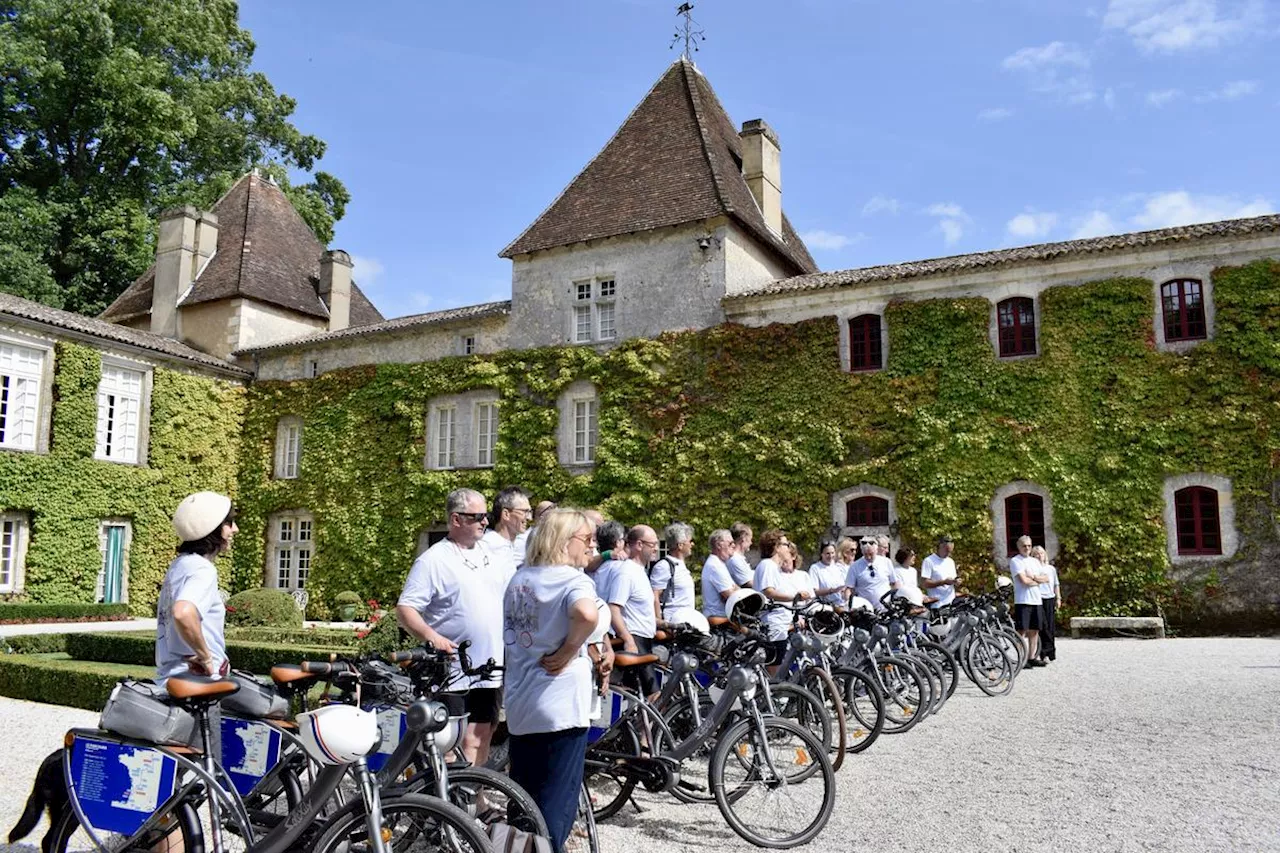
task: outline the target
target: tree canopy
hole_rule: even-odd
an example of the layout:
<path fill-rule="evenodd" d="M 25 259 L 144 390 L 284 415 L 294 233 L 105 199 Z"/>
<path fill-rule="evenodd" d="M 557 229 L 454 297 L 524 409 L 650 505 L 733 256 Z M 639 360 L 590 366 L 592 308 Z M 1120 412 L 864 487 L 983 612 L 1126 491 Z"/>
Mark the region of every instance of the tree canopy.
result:
<path fill-rule="evenodd" d="M 240 175 L 259 165 L 275 178 L 321 242 L 327 244 L 351 196 L 338 178 L 313 168 L 325 151 L 325 142 L 301 132 L 289 121 L 297 102 L 276 91 L 265 75 L 249 70 L 255 47 L 249 33 L 240 27 L 234 0 L 0 0 L 0 289 L 84 314 L 99 312 L 152 262 L 157 213 L 179 203 L 208 208 Z M 289 183 L 290 171 L 313 173 L 306 183 Z"/>

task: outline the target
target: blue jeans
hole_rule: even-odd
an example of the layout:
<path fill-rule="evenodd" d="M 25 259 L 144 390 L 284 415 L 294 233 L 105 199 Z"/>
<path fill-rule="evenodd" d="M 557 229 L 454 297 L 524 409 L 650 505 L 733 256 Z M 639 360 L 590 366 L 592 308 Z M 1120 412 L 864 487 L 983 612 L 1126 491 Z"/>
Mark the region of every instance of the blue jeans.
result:
<path fill-rule="evenodd" d="M 549 828 L 553 849 L 561 851 L 575 821 L 583 777 L 587 739 L 587 728 L 574 728 L 561 731 L 510 736 L 510 775 L 537 803 Z"/>

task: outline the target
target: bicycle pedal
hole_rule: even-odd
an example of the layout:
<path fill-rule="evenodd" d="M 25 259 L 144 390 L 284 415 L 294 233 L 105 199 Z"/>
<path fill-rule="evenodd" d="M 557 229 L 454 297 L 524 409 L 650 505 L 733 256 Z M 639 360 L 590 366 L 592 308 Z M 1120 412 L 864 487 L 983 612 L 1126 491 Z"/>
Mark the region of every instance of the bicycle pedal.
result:
<path fill-rule="evenodd" d="M 704 793 L 708 790 L 706 786 L 685 779 L 681 779 L 678 786 L 685 790 L 692 791 L 698 793 Z"/>

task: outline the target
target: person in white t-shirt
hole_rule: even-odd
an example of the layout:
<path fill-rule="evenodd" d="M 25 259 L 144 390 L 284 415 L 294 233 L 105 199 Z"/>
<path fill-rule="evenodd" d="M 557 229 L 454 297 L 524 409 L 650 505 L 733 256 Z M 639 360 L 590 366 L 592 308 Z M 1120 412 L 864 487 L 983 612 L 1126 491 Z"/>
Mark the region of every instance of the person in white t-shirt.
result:
<path fill-rule="evenodd" d="M 753 587 L 761 592 L 768 601 L 790 604 L 799 596 L 802 600 L 814 598 L 812 584 L 806 572 L 797 570 L 790 543 L 781 530 L 768 530 L 762 536 L 759 545 L 762 558 L 757 565 L 753 580 Z M 762 618 L 771 644 L 770 663 L 777 663 L 785 652 L 787 639 L 794 617 L 793 611 L 785 608 L 775 608 L 767 611 Z"/>
<path fill-rule="evenodd" d="M 740 588 L 734 581 L 727 566 L 727 560 L 734 554 L 734 545 L 731 532 L 726 529 L 718 529 L 711 533 L 708 543 L 710 554 L 704 562 L 701 575 L 702 597 L 703 601 L 702 612 L 709 620 L 726 619 L 725 601 Z"/>
<path fill-rule="evenodd" d="M 676 522 L 667 526 L 663 534 L 668 550 L 666 556 L 656 561 L 648 572 L 653 595 L 655 614 L 660 624 L 681 624 L 689 614 L 696 612 L 695 581 L 685 562 L 692 552 L 693 529 L 687 524 Z"/>
<path fill-rule="evenodd" d="M 906 546 L 898 549 L 894 557 L 893 573 L 901 589 L 913 588 L 919 589 L 919 581 L 915 567 L 916 553 L 914 549 Z"/>
<path fill-rule="evenodd" d="M 547 513 L 530 538 L 526 563 L 514 576 L 504 595 L 505 692 L 510 742 L 510 777 L 533 797 L 548 825 L 553 850 L 561 850 L 574 822 L 583 775 L 593 688 L 593 668 L 585 646 L 598 621 L 595 587 L 583 572 L 594 550 L 594 525 L 583 511 L 558 508 Z M 598 667 L 606 676 L 610 663 L 607 655 Z"/>
<path fill-rule="evenodd" d="M 892 589 L 898 589 L 899 585 L 893 574 L 892 562 L 887 557 L 878 555 L 878 544 L 875 538 L 865 536 L 860 543 L 863 555 L 851 565 L 846 577 L 846 584 L 854 590 L 854 594 L 869 601 L 878 610 L 884 610 L 885 606 L 880 599 Z"/>
<path fill-rule="evenodd" d="M 1060 593 L 1060 588 L 1057 569 L 1050 562 L 1045 548 L 1039 545 L 1032 547 L 1032 555 L 1042 564 L 1043 572 L 1049 579 L 1040 585 L 1042 617 L 1039 635 L 1040 651 L 1040 660 L 1047 663 L 1056 659 L 1056 608 Z"/>
<path fill-rule="evenodd" d="M 848 605 L 849 589 L 846 584 L 847 567 L 836 561 L 836 545 L 828 540 L 820 544 L 819 560 L 809 567 L 808 572 L 818 598 L 843 610 Z"/>
<path fill-rule="evenodd" d="M 951 557 L 954 547 L 952 537 L 943 535 L 938 538 L 935 552 L 925 557 L 920 570 L 920 585 L 926 595 L 935 599 L 930 606 L 937 608 L 954 602 L 958 583 L 958 574 L 956 566 Z"/>
<path fill-rule="evenodd" d="M 1010 559 L 1009 568 L 1015 587 L 1015 626 L 1027 642 L 1028 650 L 1027 668 L 1046 665 L 1039 659 L 1039 643 L 1038 636 L 1041 623 L 1041 607 L 1040 584 L 1047 582 L 1049 578 L 1044 572 L 1042 564 L 1031 554 L 1033 540 L 1024 534 L 1016 540 L 1019 553 Z"/>
<path fill-rule="evenodd" d="M 517 552 L 516 543 L 525 531 L 532 512 L 527 494 L 521 487 L 510 486 L 503 489 L 495 496 L 489 519 L 489 526 L 481 540 L 482 544 L 490 550 L 495 565 L 504 579 L 504 587 L 523 560 L 523 547 Z"/>
<path fill-rule="evenodd" d="M 175 675 L 188 673 L 217 676 L 224 675 L 229 671 L 225 640 L 225 607 L 220 595 L 217 570 L 213 560 L 230 549 L 233 537 L 238 531 L 230 498 L 207 490 L 187 496 L 176 509 L 171 523 L 179 539 L 178 555 L 170 564 L 161 586 L 157 607 L 157 628 L 155 652 L 156 679 L 161 682 Z"/>
<path fill-rule="evenodd" d="M 656 556 L 659 544 L 655 531 L 646 525 L 636 525 L 626 532 L 625 543 L 625 559 L 604 564 L 597 574 L 604 576 L 597 582 L 600 595 L 610 606 L 612 614 L 612 633 L 623 642 L 622 651 L 634 654 L 647 654 L 651 652 L 657 628 L 652 592 L 646 568 Z M 652 665 L 628 666 L 622 675 L 624 683 L 638 690 L 645 696 L 654 694 L 655 682 Z"/>
<path fill-rule="evenodd" d="M 396 608 L 400 624 L 413 637 L 451 654 L 463 641 L 470 641 L 468 655 L 475 666 L 492 658 L 502 665 L 504 648 L 502 604 L 507 578 L 481 541 L 488 519 L 484 496 L 471 489 L 456 489 L 446 497 L 447 536 L 423 553 L 411 567 Z M 489 745 L 499 712 L 501 679 L 499 675 L 486 680 L 472 679 L 465 700 L 470 719 L 461 745 L 465 755 L 473 764 L 483 764 L 487 759 Z M 455 658 L 451 669 L 456 678 L 460 673 L 460 664 Z M 464 678 L 455 684 L 466 686 Z"/>
<path fill-rule="evenodd" d="M 748 561 L 747 555 L 753 545 L 753 531 L 751 527 L 743 522 L 736 522 L 729 528 L 735 545 L 735 550 L 726 563 L 734 583 L 740 587 L 751 587 L 753 580 L 753 570 Z"/>

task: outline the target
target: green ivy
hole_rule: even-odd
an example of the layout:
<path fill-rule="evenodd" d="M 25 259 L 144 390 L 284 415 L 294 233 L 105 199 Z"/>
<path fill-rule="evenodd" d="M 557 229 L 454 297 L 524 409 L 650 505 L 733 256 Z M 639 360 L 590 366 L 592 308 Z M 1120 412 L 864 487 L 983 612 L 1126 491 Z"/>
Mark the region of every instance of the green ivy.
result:
<path fill-rule="evenodd" d="M 64 341 L 57 345 L 53 394 L 52 430 L 48 453 L 0 453 L 0 508 L 29 512 L 31 524 L 25 567 L 25 597 L 36 602 L 92 602 L 102 561 L 98 529 L 103 518 L 129 518 L 133 531 L 128 570 L 130 609 L 136 615 L 153 615 L 158 590 L 176 545 L 170 521 L 175 506 L 188 493 L 206 488 L 232 494 L 236 485 L 240 425 L 244 414 L 244 387 L 237 383 L 156 367 L 151 394 L 148 465 L 138 466 L 98 461 L 93 458 L 97 419 L 97 390 L 102 360 L 98 350 Z"/>
<path fill-rule="evenodd" d="M 273 511 L 306 508 L 316 519 L 316 552 L 308 583 L 313 600 L 327 600 L 342 589 L 393 601 L 412 561 L 419 532 L 441 518 L 445 494 L 463 484 L 489 494 L 507 483 L 522 483 L 538 497 L 595 507 L 624 522 L 685 520 L 703 536 L 736 520 L 783 528 L 811 548 L 828 527 L 830 493 L 867 481 L 896 492 L 902 539 L 921 544 L 943 531 L 954 535 L 963 576 L 972 587 L 991 583 L 992 495 L 1005 482 L 1028 479 L 1049 489 L 1061 552 L 1057 561 L 1067 594 L 1065 614 L 1142 614 L 1163 603 L 1175 618 L 1198 619 L 1194 586 L 1171 583 L 1162 518 L 1162 485 L 1168 475 L 1205 470 L 1232 478 L 1243 548 L 1232 566 L 1250 566 L 1278 549 L 1271 489 L 1280 465 L 1280 264 L 1264 261 L 1214 272 L 1217 337 L 1182 355 L 1156 351 L 1152 281 L 1129 278 L 1047 289 L 1040 297 L 1040 356 L 1012 362 L 995 358 L 988 337 L 989 301 L 982 299 L 901 300 L 888 306 L 888 369 L 867 375 L 841 371 L 834 317 L 755 329 L 733 325 L 626 342 L 607 352 L 563 347 L 341 370 L 307 381 L 257 383 L 249 390 L 240 468 L 240 533 L 233 562 L 236 589 L 261 585 L 267 521 Z M 431 398 L 479 388 L 494 389 L 501 400 L 496 467 L 486 470 L 424 471 L 426 416 Z M 581 378 L 600 388 L 600 435 L 595 469 L 578 476 L 557 464 L 557 396 Z M 289 481 L 271 478 L 276 421 L 287 413 L 304 419 L 300 476 Z"/>

